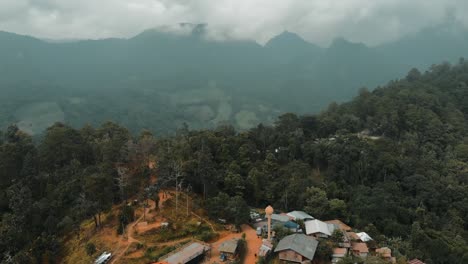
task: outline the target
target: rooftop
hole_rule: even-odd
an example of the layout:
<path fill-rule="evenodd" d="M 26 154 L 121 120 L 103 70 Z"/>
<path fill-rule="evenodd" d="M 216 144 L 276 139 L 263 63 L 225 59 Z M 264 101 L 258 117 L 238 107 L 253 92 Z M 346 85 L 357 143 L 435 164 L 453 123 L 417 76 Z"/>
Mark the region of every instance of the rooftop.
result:
<path fill-rule="evenodd" d="M 334 226 L 330 224 L 328 224 L 319 220 L 315 219 L 315 220 L 306 221 L 305 224 L 306 234 L 309 235 L 313 234 L 320 233 L 330 236 L 334 230 Z"/>
<path fill-rule="evenodd" d="M 360 240 L 360 237 L 354 232 L 346 232 L 347 236 L 352 240 Z"/>
<path fill-rule="evenodd" d="M 361 241 L 366 242 L 371 241 L 372 239 L 368 234 L 364 232 L 361 232 L 356 234 L 359 238 Z"/>
<path fill-rule="evenodd" d="M 238 244 L 239 239 L 233 239 L 223 242 L 219 247 L 219 251 L 222 252 L 233 254 L 236 252 Z"/>
<path fill-rule="evenodd" d="M 319 242 L 315 238 L 307 236 L 303 234 L 294 234 L 285 237 L 279 242 L 274 252 L 278 252 L 286 250 L 292 250 L 306 258 L 310 260 L 314 258 L 317 247 Z"/>
<path fill-rule="evenodd" d="M 369 250 L 366 243 L 352 243 L 352 250 L 355 251 L 359 252 L 360 253 L 369 253 Z"/>
<path fill-rule="evenodd" d="M 208 245 L 200 243 L 201 242 L 194 242 L 188 244 L 168 255 L 162 262 L 162 263 L 166 262 L 169 264 L 181 264 L 186 263 L 205 253 L 210 248 Z"/>
<path fill-rule="evenodd" d="M 315 218 L 308 214 L 303 211 L 293 211 L 286 214 L 291 217 L 294 220 L 311 220 L 315 219 Z"/>
<path fill-rule="evenodd" d="M 272 214 L 271 217 L 273 221 L 276 221 L 285 223 L 289 221 L 290 221 L 290 217 L 288 215 L 284 214 Z"/>
<path fill-rule="evenodd" d="M 345 248 L 335 248 L 333 249 L 333 253 L 334 257 L 336 255 L 340 256 L 342 255 L 346 255 L 347 251 L 347 249 Z"/>
<path fill-rule="evenodd" d="M 259 250 L 259 251 L 258 255 L 263 257 L 265 256 L 272 250 L 273 246 L 268 240 L 264 239 L 262 244 Z"/>
<path fill-rule="evenodd" d="M 284 227 L 292 229 L 298 229 L 300 226 L 296 223 L 291 221 L 287 221 L 289 222 L 284 223 Z"/>
<path fill-rule="evenodd" d="M 336 220 L 332 220 L 324 221 L 329 224 L 333 224 L 337 226 L 339 226 L 337 227 L 343 231 L 351 231 L 352 229 L 351 227 L 339 220 L 335 219 Z"/>

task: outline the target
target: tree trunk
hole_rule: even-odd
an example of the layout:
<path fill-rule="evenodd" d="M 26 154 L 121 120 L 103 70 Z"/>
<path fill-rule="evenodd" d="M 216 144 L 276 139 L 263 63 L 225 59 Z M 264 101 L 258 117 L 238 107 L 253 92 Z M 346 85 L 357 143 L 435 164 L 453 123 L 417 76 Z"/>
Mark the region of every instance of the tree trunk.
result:
<path fill-rule="evenodd" d="M 95 223 L 95 227 L 98 228 L 99 224 L 98 225 L 98 220 L 96 215 L 93 215 L 94 223 Z"/>
<path fill-rule="evenodd" d="M 147 205 L 146 207 L 147 203 L 147 201 L 146 198 L 143 204 L 143 214 L 144 212 L 143 220 L 146 221 L 146 209 Z"/>

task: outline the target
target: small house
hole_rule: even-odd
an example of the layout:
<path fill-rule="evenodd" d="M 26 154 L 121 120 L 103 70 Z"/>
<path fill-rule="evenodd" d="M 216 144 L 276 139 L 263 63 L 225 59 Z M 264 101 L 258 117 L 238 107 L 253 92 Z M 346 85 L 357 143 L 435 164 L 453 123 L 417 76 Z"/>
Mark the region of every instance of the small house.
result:
<path fill-rule="evenodd" d="M 279 253 L 279 257 L 280 261 L 288 263 L 300 263 L 302 264 L 311 263 L 314 258 L 317 247 L 319 242 L 315 238 L 301 234 L 294 234 L 285 237 L 279 242 L 275 250 L 275 252 Z"/>
<path fill-rule="evenodd" d="M 365 258 L 368 256 L 369 250 L 366 243 L 358 242 L 354 242 L 350 245 L 352 246 L 351 248 L 353 255 L 357 256 L 358 257 Z"/>
<path fill-rule="evenodd" d="M 334 230 L 334 225 L 330 224 L 328 224 L 319 220 L 316 219 L 314 220 L 307 221 L 303 224 L 305 224 L 306 234 L 312 236 L 319 238 L 326 238 L 330 237 Z"/>
<path fill-rule="evenodd" d="M 394 258 L 392 256 L 392 252 L 390 248 L 386 247 L 382 247 L 375 250 L 376 253 L 384 259 L 390 262 L 394 263 Z"/>
<path fill-rule="evenodd" d="M 228 259 L 233 259 L 236 257 L 238 249 L 239 239 L 232 239 L 224 242 L 219 246 L 219 251 L 221 254 L 221 258 L 225 260 Z"/>
<path fill-rule="evenodd" d="M 266 239 L 263 239 L 262 244 L 259 250 L 258 255 L 260 257 L 265 257 L 270 253 L 273 248 L 273 246 L 271 242 Z"/>
<path fill-rule="evenodd" d="M 333 251 L 332 258 L 332 262 L 333 264 L 337 263 L 348 254 L 348 249 L 346 248 L 334 248 Z"/>

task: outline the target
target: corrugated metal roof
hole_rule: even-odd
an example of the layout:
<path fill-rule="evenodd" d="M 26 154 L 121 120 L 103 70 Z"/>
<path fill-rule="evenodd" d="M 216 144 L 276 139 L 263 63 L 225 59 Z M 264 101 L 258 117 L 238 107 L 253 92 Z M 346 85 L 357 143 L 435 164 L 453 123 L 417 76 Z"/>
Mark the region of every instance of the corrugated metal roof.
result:
<path fill-rule="evenodd" d="M 289 221 L 290 221 L 290 217 L 288 215 L 276 214 L 272 214 L 271 219 L 272 217 L 272 221 L 282 222 L 285 223 Z"/>
<path fill-rule="evenodd" d="M 313 234 L 320 233 L 330 236 L 334 230 L 334 225 L 330 224 L 328 224 L 319 220 L 315 219 L 315 220 L 306 221 L 305 224 L 306 234 L 309 235 Z"/>
<path fill-rule="evenodd" d="M 305 220 L 309 219 L 311 220 L 315 219 L 315 218 L 308 214 L 303 211 L 293 211 L 286 214 L 294 219 L 292 220 Z"/>
<path fill-rule="evenodd" d="M 176 250 L 172 253 L 165 259 L 163 261 L 168 263 L 171 264 L 178 264 L 182 263 L 183 264 L 188 262 L 205 253 L 205 251 L 209 250 L 209 246 L 203 244 L 198 242 L 194 242 L 186 245 L 181 248 Z"/>
<path fill-rule="evenodd" d="M 313 259 L 319 242 L 315 238 L 307 236 L 303 234 L 295 234 L 284 237 L 278 244 L 274 252 L 278 252 L 286 250 L 292 250 L 310 260 Z"/>
<path fill-rule="evenodd" d="M 219 251 L 233 254 L 236 252 L 238 244 L 238 239 L 232 239 L 227 241 L 226 241 L 222 243 L 219 247 Z"/>
<path fill-rule="evenodd" d="M 324 221 L 327 223 L 332 224 L 333 224 L 337 225 L 341 230 L 346 231 L 351 231 L 352 229 L 351 227 L 341 221 L 337 219 L 333 220 Z"/>
<path fill-rule="evenodd" d="M 372 239 L 368 234 L 364 232 L 361 232 L 356 234 L 359 238 L 361 241 L 366 242 L 371 241 Z"/>

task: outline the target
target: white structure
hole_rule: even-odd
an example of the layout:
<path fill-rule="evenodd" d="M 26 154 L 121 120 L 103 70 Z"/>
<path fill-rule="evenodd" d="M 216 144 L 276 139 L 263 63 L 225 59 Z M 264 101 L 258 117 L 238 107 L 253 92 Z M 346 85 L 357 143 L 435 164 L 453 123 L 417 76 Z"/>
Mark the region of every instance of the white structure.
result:
<path fill-rule="evenodd" d="M 361 241 L 366 242 L 373 240 L 368 234 L 364 232 L 359 232 L 361 233 L 356 233 L 356 234 L 359 238 Z"/>
<path fill-rule="evenodd" d="M 300 220 L 305 221 L 310 220 L 314 220 L 315 218 L 306 213 L 302 211 L 293 211 L 288 213 L 287 212 L 287 216 L 291 217 L 291 219 L 295 221 Z"/>
<path fill-rule="evenodd" d="M 108 262 L 112 256 L 112 253 L 105 252 L 103 253 L 96 259 L 94 263 L 97 264 L 103 264 Z"/>
<path fill-rule="evenodd" d="M 333 224 L 328 224 L 319 220 L 315 219 L 315 220 L 306 221 L 305 224 L 306 234 L 309 235 L 313 235 L 313 236 L 326 238 L 330 236 L 333 232 L 335 228 Z"/>

